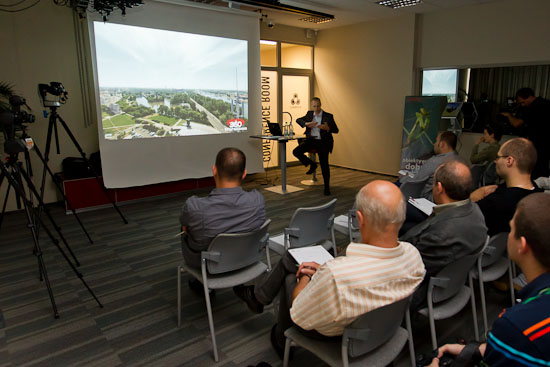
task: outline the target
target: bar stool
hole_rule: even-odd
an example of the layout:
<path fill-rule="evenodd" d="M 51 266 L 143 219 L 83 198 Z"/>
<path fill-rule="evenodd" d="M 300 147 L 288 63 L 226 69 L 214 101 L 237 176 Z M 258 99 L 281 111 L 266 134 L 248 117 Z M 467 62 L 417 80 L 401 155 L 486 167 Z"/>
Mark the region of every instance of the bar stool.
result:
<path fill-rule="evenodd" d="M 309 186 L 312 186 L 323 185 L 323 182 L 319 181 L 316 176 L 316 172 L 315 170 L 312 174 L 311 179 L 303 180 L 302 179 L 301 184 Z M 316 163 L 316 158 L 317 150 L 315 149 L 309 149 L 308 153 L 310 160 Z"/>

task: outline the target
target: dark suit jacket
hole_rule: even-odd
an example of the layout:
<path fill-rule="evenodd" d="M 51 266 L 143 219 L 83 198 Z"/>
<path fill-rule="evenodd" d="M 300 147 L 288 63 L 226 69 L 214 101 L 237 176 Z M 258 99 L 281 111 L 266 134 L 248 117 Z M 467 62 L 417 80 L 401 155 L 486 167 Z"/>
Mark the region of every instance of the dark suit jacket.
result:
<path fill-rule="evenodd" d="M 411 307 L 417 309 L 426 302 L 427 288 L 430 277 L 435 275 L 447 265 L 462 257 L 479 251 L 485 243 L 487 234 L 484 217 L 477 204 L 471 202 L 457 207 L 448 208 L 439 214 L 430 217 L 409 230 L 400 240 L 408 242 L 417 247 L 422 257 L 426 270 L 426 275 L 420 287 L 414 294 Z"/>
<path fill-rule="evenodd" d="M 334 141 L 332 135 L 338 133 L 339 130 L 334 120 L 333 115 L 323 110 L 322 114 L 321 123 L 327 123 L 330 129 L 328 132 L 321 129 L 320 132 L 322 144 L 326 144 L 329 152 L 332 152 L 333 148 Z M 313 111 L 308 111 L 306 115 L 297 119 L 296 122 L 302 127 L 306 127 L 306 137 L 309 138 L 311 133 L 311 129 L 305 126 L 306 123 L 313 121 Z"/>

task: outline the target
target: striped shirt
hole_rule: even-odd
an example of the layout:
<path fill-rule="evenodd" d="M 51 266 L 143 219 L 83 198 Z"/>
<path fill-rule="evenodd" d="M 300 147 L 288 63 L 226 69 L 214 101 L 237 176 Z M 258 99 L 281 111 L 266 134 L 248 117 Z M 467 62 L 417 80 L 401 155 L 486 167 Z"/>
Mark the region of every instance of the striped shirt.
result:
<path fill-rule="evenodd" d="M 407 242 L 399 242 L 398 246 L 391 248 L 383 248 L 366 244 L 350 243 L 346 251 L 346 256 L 336 258 L 322 265 L 313 276 L 311 280 L 295 299 L 290 310 L 291 317 L 295 324 L 306 330 L 314 330 L 326 336 L 342 335 L 344 328 L 364 313 L 394 302 L 409 296 L 421 282 L 426 272 L 420 255 L 417 249 Z"/>

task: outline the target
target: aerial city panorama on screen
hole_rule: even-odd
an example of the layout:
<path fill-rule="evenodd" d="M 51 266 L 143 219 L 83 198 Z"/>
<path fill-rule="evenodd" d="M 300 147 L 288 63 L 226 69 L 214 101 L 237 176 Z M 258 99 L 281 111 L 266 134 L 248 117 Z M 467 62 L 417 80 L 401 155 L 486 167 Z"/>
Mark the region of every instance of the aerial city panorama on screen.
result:
<path fill-rule="evenodd" d="M 247 130 L 248 114 L 248 98 L 247 41 L 99 22 L 94 22 L 94 28 L 103 133 L 105 139 L 112 140 L 233 133 Z"/>

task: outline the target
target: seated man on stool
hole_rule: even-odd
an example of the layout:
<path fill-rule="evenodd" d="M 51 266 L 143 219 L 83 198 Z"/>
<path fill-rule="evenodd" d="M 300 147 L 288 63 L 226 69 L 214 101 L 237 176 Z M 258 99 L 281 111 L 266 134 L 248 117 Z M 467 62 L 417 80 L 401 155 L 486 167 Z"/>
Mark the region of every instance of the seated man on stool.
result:
<path fill-rule="evenodd" d="M 308 111 L 306 115 L 296 120 L 299 125 L 306 128 L 306 138 L 293 151 L 293 155 L 300 160 L 303 165 L 310 167 L 306 174 L 311 174 L 317 169 L 317 164 L 306 156 L 305 153 L 315 149 L 318 155 L 324 182 L 324 195 L 330 195 L 330 171 L 328 159 L 329 153 L 332 153 L 334 143 L 332 135 L 338 133 L 338 128 L 334 120 L 333 115 L 321 109 L 321 100 L 317 97 L 313 97 L 311 103 L 312 110 Z"/>
<path fill-rule="evenodd" d="M 182 236 L 182 254 L 188 266 L 201 268 L 201 252 L 207 250 L 211 241 L 220 233 L 242 233 L 257 230 L 265 221 L 265 205 L 263 195 L 256 190 L 244 191 L 240 185 L 246 174 L 246 158 L 243 152 L 236 148 L 224 148 L 218 153 L 212 170 L 216 188 L 206 197 L 191 196 L 185 203 L 181 212 L 180 221 L 184 232 Z M 202 286 L 197 280 L 190 281 L 190 287 L 202 294 Z"/>
<path fill-rule="evenodd" d="M 405 204 L 400 190 L 390 182 L 378 180 L 370 183 L 361 189 L 356 198 L 357 216 L 362 243 L 350 243 L 346 250 L 346 255 L 336 258 L 321 265 L 314 262 L 305 262 L 298 266 L 290 253 L 286 252 L 273 270 L 257 280 L 256 286 L 241 286 L 234 289 L 236 294 L 245 301 L 253 312 L 260 313 L 280 292 L 280 301 L 278 322 L 271 330 L 271 343 L 282 358 L 285 340 L 284 331 L 295 324 L 310 337 L 323 339 L 329 337 L 342 335 L 345 327 L 365 313 L 409 296 L 422 281 L 425 270 L 418 250 L 408 243 L 398 241 L 397 234 L 405 216 Z"/>
<path fill-rule="evenodd" d="M 448 344 L 438 349 L 438 356 L 431 362 L 430 367 L 439 366 L 439 360 L 444 354 L 457 355 L 462 354 L 462 358 L 476 362 L 483 358 L 484 365 L 495 366 L 550 366 L 550 210 L 550 195 L 542 193 L 535 193 L 520 200 L 510 224 L 511 231 L 508 236 L 508 254 L 511 260 L 517 264 L 525 274 L 528 283 L 517 295 L 523 302 L 502 311 L 489 332 L 486 343 L 479 345 L 471 343 L 467 346 L 458 344 Z"/>

